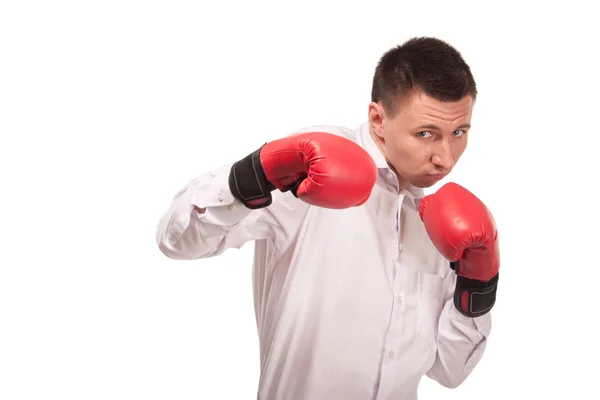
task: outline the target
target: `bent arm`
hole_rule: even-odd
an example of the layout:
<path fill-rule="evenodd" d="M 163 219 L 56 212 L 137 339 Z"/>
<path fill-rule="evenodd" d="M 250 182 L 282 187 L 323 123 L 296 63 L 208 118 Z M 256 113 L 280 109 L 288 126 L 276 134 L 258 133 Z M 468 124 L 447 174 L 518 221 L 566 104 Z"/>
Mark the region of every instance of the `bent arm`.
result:
<path fill-rule="evenodd" d="M 297 225 L 299 220 L 299 212 L 304 207 L 300 201 L 280 192 L 273 193 L 273 204 L 269 207 L 257 210 L 248 209 L 232 195 L 227 181 L 232 164 L 227 164 L 195 179 L 182 188 L 174 197 L 165 213 L 161 216 L 156 231 L 156 242 L 161 252 L 167 257 L 177 260 L 191 260 L 212 257 L 220 254 L 230 248 L 240 248 L 248 241 L 279 237 L 284 240 Z"/>
<path fill-rule="evenodd" d="M 439 319 L 437 339 L 437 353 L 435 363 L 427 374 L 428 377 L 449 388 L 455 388 L 462 384 L 478 364 L 484 354 L 491 331 L 491 312 L 475 318 L 466 317 L 454 307 L 453 299 L 456 277 L 454 271 L 450 270 L 446 280 L 446 287 L 448 292 L 445 304 Z"/>

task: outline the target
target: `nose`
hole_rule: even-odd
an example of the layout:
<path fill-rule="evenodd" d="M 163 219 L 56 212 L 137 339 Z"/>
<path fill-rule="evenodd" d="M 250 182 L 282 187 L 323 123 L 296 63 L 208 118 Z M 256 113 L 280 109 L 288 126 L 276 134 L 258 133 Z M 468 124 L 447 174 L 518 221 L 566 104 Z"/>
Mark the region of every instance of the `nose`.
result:
<path fill-rule="evenodd" d="M 441 169 L 446 170 L 450 170 L 453 168 L 454 164 L 450 143 L 444 140 L 439 145 L 435 151 L 433 156 L 432 161 L 435 165 Z"/>

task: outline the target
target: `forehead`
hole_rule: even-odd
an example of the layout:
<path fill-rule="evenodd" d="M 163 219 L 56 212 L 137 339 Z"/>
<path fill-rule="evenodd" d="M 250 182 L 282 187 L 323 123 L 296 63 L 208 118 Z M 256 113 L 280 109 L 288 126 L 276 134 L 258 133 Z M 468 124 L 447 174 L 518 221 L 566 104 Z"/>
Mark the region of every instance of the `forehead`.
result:
<path fill-rule="evenodd" d="M 468 95 L 457 101 L 451 102 L 443 102 L 427 95 L 422 92 L 417 92 L 412 95 L 410 99 L 400 106 L 400 113 L 406 119 L 429 119 L 446 121 L 450 122 L 454 122 L 458 120 L 470 120 L 472 114 L 474 102 L 472 97 Z"/>

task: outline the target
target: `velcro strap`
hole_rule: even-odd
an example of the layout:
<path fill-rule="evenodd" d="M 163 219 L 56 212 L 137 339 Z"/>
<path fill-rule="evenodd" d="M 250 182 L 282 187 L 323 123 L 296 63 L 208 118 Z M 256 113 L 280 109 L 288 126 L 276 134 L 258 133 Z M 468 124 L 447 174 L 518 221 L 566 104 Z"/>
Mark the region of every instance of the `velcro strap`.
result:
<path fill-rule="evenodd" d="M 458 274 L 455 288 L 454 299 L 454 304 L 458 311 L 468 317 L 476 317 L 481 316 L 489 312 L 495 304 L 499 273 L 486 282 L 466 278 Z"/>
<path fill-rule="evenodd" d="M 248 208 L 253 209 L 257 209 L 269 206 L 272 202 L 272 197 L 271 192 L 276 189 L 267 179 L 260 161 L 260 154 L 262 147 L 234 164 L 231 169 L 229 177 L 229 187 L 234 197 L 244 204 Z"/>

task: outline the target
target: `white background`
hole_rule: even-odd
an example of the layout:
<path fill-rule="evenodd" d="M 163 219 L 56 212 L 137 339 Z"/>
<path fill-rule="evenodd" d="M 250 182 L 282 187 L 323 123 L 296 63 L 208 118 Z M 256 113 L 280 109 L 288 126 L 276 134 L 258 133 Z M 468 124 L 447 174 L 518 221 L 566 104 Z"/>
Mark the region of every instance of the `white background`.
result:
<path fill-rule="evenodd" d="M 0 399 L 255 399 L 258 379 L 258 346 L 251 294 L 252 243 L 217 258 L 193 262 L 175 262 L 161 255 L 154 241 L 155 226 L 173 196 L 187 181 L 221 164 L 239 159 L 269 140 L 306 125 L 337 124 L 354 127 L 365 120 L 374 66 L 383 52 L 413 36 L 438 36 L 458 48 L 472 68 L 480 93 L 474 115 L 469 148 L 450 178 L 474 191 L 493 211 L 501 233 L 502 275 L 489 345 L 483 360 L 463 385 L 451 391 L 423 378 L 420 399 L 528 399 L 535 395 L 588 399 L 597 398 L 598 317 L 598 205 L 592 193 L 598 179 L 598 37 L 597 12 L 575 0 L 549 7 L 546 2 L 447 2 L 361 1 L 359 6 L 325 0 L 295 2 L 141 1 L 4 1 L 0 7 L 0 255 Z"/>

